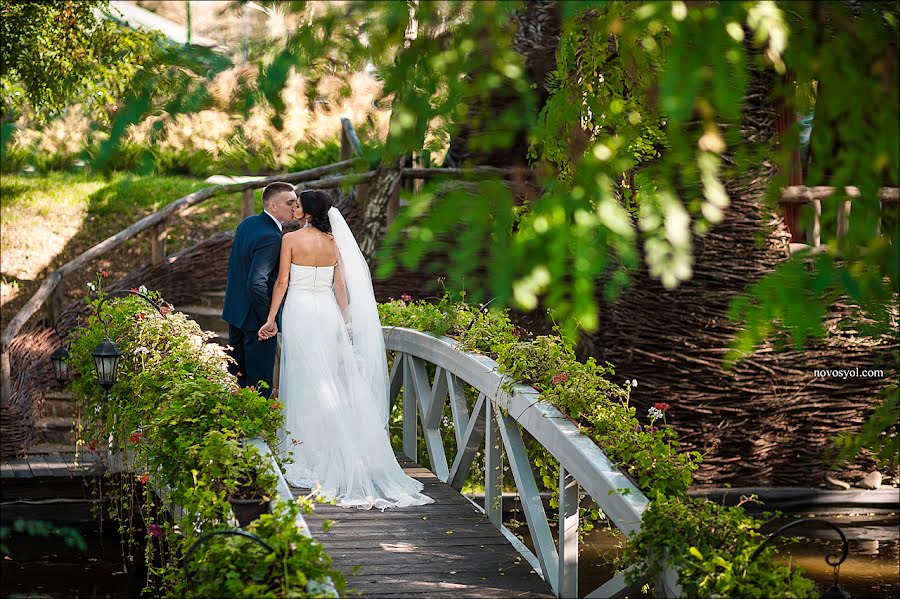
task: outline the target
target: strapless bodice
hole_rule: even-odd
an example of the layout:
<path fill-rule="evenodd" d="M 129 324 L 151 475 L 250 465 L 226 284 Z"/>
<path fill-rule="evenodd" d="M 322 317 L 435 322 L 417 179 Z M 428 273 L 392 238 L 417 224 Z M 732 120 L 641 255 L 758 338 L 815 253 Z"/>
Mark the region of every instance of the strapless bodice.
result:
<path fill-rule="evenodd" d="M 289 286 L 292 289 L 304 291 L 314 291 L 318 292 L 331 291 L 333 286 L 334 272 L 334 266 L 312 266 L 298 265 L 292 263 L 291 268 Z"/>

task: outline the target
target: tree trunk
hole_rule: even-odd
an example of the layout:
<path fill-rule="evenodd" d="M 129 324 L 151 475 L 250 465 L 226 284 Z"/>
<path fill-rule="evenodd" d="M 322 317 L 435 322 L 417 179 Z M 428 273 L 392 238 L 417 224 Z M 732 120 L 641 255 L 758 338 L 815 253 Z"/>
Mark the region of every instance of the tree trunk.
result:
<path fill-rule="evenodd" d="M 392 197 L 399 191 L 402 165 L 399 159 L 388 165 L 381 165 L 376 169 L 376 173 L 369 185 L 369 195 L 367 203 L 362 209 L 362 218 L 356 233 L 360 248 L 371 269 L 377 247 L 387 228 L 387 216 L 388 206 Z"/>

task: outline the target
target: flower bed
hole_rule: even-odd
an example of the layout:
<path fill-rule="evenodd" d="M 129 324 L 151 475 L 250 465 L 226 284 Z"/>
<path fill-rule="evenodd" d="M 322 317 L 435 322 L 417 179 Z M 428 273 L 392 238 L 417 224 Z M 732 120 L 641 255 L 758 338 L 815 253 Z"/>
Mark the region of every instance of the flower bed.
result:
<path fill-rule="evenodd" d="M 112 453 L 124 451 L 130 462 L 130 472 L 121 475 L 112 510 L 122 532 L 132 533 L 128 546 L 132 548 L 142 541 L 148 568 L 147 593 L 175 596 L 249 596 L 268 597 L 305 596 L 307 582 L 331 579 L 339 592 L 344 587 L 343 579 L 319 544 L 300 533 L 294 523 L 299 509 L 310 509 L 310 502 L 284 502 L 246 527 L 276 551 L 270 554 L 254 553 L 244 538 L 219 538 L 204 543 L 189 560 L 196 581 L 189 583 L 180 562 L 188 548 L 204 533 L 225 528 L 232 512 L 228 498 L 260 493 L 266 501 L 275 494 L 276 478 L 255 448 L 243 445 L 242 440 L 258 436 L 274 448 L 276 431 L 283 423 L 278 400 L 262 398 L 254 389 L 240 389 L 226 369 L 227 358 L 217 346 L 204 343 L 208 339 L 196 323 L 165 305 L 163 317 L 137 296 L 106 302 L 102 314 L 109 323 L 109 335 L 123 351 L 117 383 L 107 397 L 95 381 L 92 351 L 105 336 L 104 327 L 95 315 L 73 335 L 71 364 L 74 375 L 72 386 L 83 416 L 79 444 L 92 451 L 108 443 Z M 157 491 L 162 491 L 167 504 L 181 508 L 179 517 L 160 508 Z M 90 304 L 96 309 L 103 296 L 101 291 Z M 215 576 L 201 577 L 205 571 Z"/>
<path fill-rule="evenodd" d="M 479 310 L 446 296 L 436 304 L 407 297 L 378 306 L 382 324 L 426 331 L 455 338 L 464 350 L 487 355 L 499 363 L 500 371 L 516 382 L 532 386 L 590 437 L 652 500 L 642 519 L 641 532 L 631 538 L 623 565 L 639 564 L 632 572 L 631 579 L 658 573 L 663 566 L 679 571 L 679 582 L 687 596 L 751 597 L 756 596 L 815 597 L 814 584 L 797 571 L 774 565 L 772 549 L 764 550 L 752 564 L 748 558 L 761 542 L 759 530 L 764 522 L 747 516 L 741 508 L 726 508 L 705 500 L 687 498 L 687 492 L 702 456 L 697 452 L 680 452 L 676 431 L 666 425 L 666 415 L 673 407 L 661 400 L 640 417 L 629 403 L 630 390 L 637 380 L 622 388 L 606 379 L 615 372 L 612 364 L 599 365 L 592 357 L 583 363 L 575 358 L 574 345 L 558 335 L 532 337 L 511 323 L 506 312 Z M 551 505 L 558 506 L 558 462 L 540 445 L 529 448 L 531 460 L 539 470 L 545 487 L 554 493 Z M 583 511 L 580 520 L 589 530 L 600 514 Z"/>

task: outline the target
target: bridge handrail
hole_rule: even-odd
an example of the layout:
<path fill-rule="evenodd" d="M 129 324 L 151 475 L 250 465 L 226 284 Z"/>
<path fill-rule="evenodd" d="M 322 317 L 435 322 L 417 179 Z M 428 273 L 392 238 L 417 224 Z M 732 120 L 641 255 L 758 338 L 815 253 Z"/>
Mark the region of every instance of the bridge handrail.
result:
<path fill-rule="evenodd" d="M 274 510 L 276 505 L 280 502 L 290 503 L 295 501 L 288 484 L 278 464 L 267 443 L 262 438 L 252 438 L 247 440 L 246 444 L 255 447 L 264 458 L 268 460 L 278 479 L 275 496 L 270 501 L 270 512 Z M 321 583 L 311 579 L 307 584 L 307 591 L 315 596 L 339 597 L 339 595 L 330 576 Z M 298 529 L 304 536 L 313 539 L 312 535 L 301 511 L 298 511 L 295 522 Z"/>
<path fill-rule="evenodd" d="M 649 500 L 591 439 L 579 431 L 577 426 L 530 386 L 514 383 L 498 371 L 499 365 L 489 357 L 465 352 L 455 340 L 401 327 L 384 326 L 383 333 L 387 351 L 397 352 L 390 376 L 391 407 L 403 387 L 403 452 L 411 458 L 417 459 L 417 420 L 421 425 L 432 469 L 438 478 L 460 491 L 482 440 L 486 448 L 485 512 L 498 529 L 506 532 L 499 503 L 502 499 L 498 445 L 504 444 L 536 551 L 532 553 L 520 543 L 515 546 L 544 578 L 558 596 L 577 596 L 577 572 L 578 490 L 580 486 L 598 504 L 609 519 L 626 535 L 638 531 Z M 527 431 L 560 462 L 560 512 L 559 551 L 554 544 L 518 426 Z M 444 403 L 449 398 L 457 442 L 457 454 L 451 467 L 445 455 L 440 433 Z M 606 597 L 618 595 L 628 589 L 623 572 L 586 596 Z M 657 592 L 677 597 L 680 592 L 674 572 L 667 568 L 657 581 Z M 473 411 L 469 414 L 461 382 L 476 388 L 479 396 Z M 424 363 L 436 366 L 434 382 L 429 380 Z"/>

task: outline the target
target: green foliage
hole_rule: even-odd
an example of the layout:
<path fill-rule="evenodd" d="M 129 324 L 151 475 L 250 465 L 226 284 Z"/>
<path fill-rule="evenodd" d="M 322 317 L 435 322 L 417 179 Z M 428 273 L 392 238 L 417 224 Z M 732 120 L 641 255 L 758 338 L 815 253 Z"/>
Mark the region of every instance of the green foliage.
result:
<path fill-rule="evenodd" d="M 229 497 L 274 497 L 277 481 L 270 464 L 252 447 L 242 445 L 245 439 L 258 436 L 275 448 L 277 428 L 283 424 L 280 402 L 260 396 L 254 388 L 239 388 L 226 368 L 228 359 L 218 346 L 206 343 L 208 335 L 194 322 L 163 303 L 162 316 L 139 297 L 129 296 L 104 303 L 102 313 L 108 328 L 93 314 L 71 343 L 72 390 L 81 407 L 83 430 L 78 444 L 94 451 L 108 439 L 110 451 L 123 452 L 134 475 L 125 479 L 114 513 L 123 533 L 127 533 L 137 512 L 127 500 L 137 490 L 142 499 L 139 510 L 147 528 L 145 551 L 149 565 L 156 550 L 163 558 L 163 566 L 149 566 L 148 586 L 169 595 L 209 596 L 187 588 L 179 558 L 200 534 L 221 528 L 231 515 Z M 280 552 L 277 564 L 267 557 L 256 569 L 241 570 L 246 560 L 230 560 L 230 553 L 212 542 L 204 566 L 230 572 L 226 578 L 206 581 L 205 589 L 217 588 L 216 596 L 239 596 L 240 584 L 246 584 L 250 596 L 282 597 L 304 595 L 304 582 L 332 576 L 342 586 L 340 574 L 329 568 L 330 560 L 315 542 L 300 537 L 294 522 L 297 506 L 292 503 L 258 526 L 265 541 L 275 545 L 288 538 L 298 549 Z M 92 350 L 106 335 L 115 340 L 123 353 L 116 383 L 108 397 L 94 381 Z M 182 508 L 183 513 L 178 520 L 153 515 L 156 492 L 165 488 L 166 500 Z M 90 305 L 95 311 L 106 296 L 98 289 L 103 277 L 98 277 Z M 159 295 L 149 291 L 150 296 L 161 302 Z"/>
<path fill-rule="evenodd" d="M 673 567 L 679 572 L 678 581 L 686 597 L 734 597 L 763 598 L 770 597 L 813 598 L 818 596 L 813 581 L 802 576 L 801 571 L 774 564 L 774 546 L 765 548 L 754 561 L 749 560 L 765 538 L 759 531 L 763 523 L 747 515 L 741 507 L 724 507 L 703 498 L 665 497 L 657 494 L 642 520 L 641 531 L 631 539 L 625 550 L 624 560 L 641 564 L 628 575 L 631 581 L 646 575 L 656 576 L 664 567 Z"/>
<path fill-rule="evenodd" d="M 65 545 L 76 548 L 81 551 L 87 550 L 87 545 L 80 533 L 74 529 L 66 527 L 57 527 L 48 522 L 39 520 L 26 520 L 22 518 L 17 518 L 10 527 L 0 527 L 0 551 L 4 557 L 11 556 L 11 552 L 6 542 L 16 533 L 34 537 L 47 538 L 54 536 L 61 538 Z"/>
<path fill-rule="evenodd" d="M 107 110 L 112 110 L 125 95 L 126 91 L 155 53 L 159 44 L 158 34 L 144 31 L 132 31 L 99 16 L 100 11 L 109 10 L 107 1 L 26 2 L 5 0 L 0 5 L 0 39 L 0 79 L 2 83 L 2 110 L 5 121 L 11 112 L 20 111 L 28 105 L 39 113 L 52 114 L 69 104 L 80 103 L 90 112 L 103 119 Z"/>
<path fill-rule="evenodd" d="M 262 515 L 247 528 L 249 532 L 262 538 L 275 551 L 271 552 L 244 537 L 220 537 L 207 542 L 190 557 L 189 572 L 196 582 L 193 597 L 252 597 L 267 598 L 300 596 L 296 590 L 305 588 L 317 573 L 309 571 L 309 564 L 321 564 L 330 561 L 320 544 L 301 534 L 295 524 L 299 509 L 296 503 L 280 503 L 274 513 Z M 323 592 L 311 591 L 302 596 L 328 596 Z"/>
<path fill-rule="evenodd" d="M 620 51 L 618 38 L 609 33 L 611 24 L 620 19 L 632 18 L 637 3 L 613 2 L 602 11 L 590 10 L 580 12 L 566 22 L 556 53 L 556 68 L 548 74 L 546 85 L 551 94 L 541 111 L 536 132 L 536 142 L 529 150 L 530 159 L 550 162 L 557 170 L 557 178 L 564 181 L 572 178 L 583 145 L 601 142 L 607 145 L 595 146 L 602 155 L 610 154 L 609 143 L 623 149 L 626 159 L 618 169 L 624 173 L 638 164 L 661 156 L 660 149 L 666 146 L 665 120 L 648 101 L 646 91 L 660 65 L 657 49 L 666 31 L 662 24 L 652 26 L 633 55 L 624 57 Z M 571 143 L 581 135 L 580 143 Z M 633 62 L 626 64 L 625 58 L 631 58 Z"/>
<path fill-rule="evenodd" d="M 900 407 L 898 407 L 898 385 L 892 384 L 882 391 L 882 398 L 857 434 L 842 434 L 835 441 L 833 460 L 839 466 L 851 463 L 863 449 L 867 449 L 875 460 L 878 467 L 884 470 L 897 470 L 900 465 L 900 420 Z"/>
<path fill-rule="evenodd" d="M 313 143 L 298 147 L 292 156 L 290 164 L 286 165 L 286 169 L 290 172 L 297 172 L 314 168 L 333 163 L 338 162 L 340 157 L 340 145 L 338 140 L 330 140 L 322 143 Z"/>

